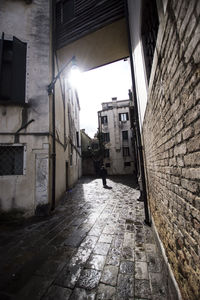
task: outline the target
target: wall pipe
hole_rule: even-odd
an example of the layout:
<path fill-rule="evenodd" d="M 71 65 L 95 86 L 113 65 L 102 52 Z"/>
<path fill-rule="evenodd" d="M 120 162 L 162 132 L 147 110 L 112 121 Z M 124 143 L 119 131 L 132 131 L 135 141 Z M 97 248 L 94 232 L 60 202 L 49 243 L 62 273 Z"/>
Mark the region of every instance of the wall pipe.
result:
<path fill-rule="evenodd" d="M 55 86 L 54 84 L 51 86 L 52 90 L 52 197 L 51 210 L 54 210 L 55 208 L 55 202 L 56 184 L 56 134 L 55 117 L 56 119 L 55 112 Z M 52 9 L 51 13 L 52 17 L 52 82 L 54 81 L 55 75 L 55 62 L 54 58 L 55 48 L 55 0 L 52 0 L 52 5 L 51 9 Z"/>
<path fill-rule="evenodd" d="M 135 106 L 134 112 L 135 110 L 135 120 L 136 130 L 137 142 L 140 165 L 140 174 L 142 183 L 141 198 L 144 202 L 144 206 L 145 218 L 144 223 L 149 226 L 151 226 L 151 220 L 150 222 L 148 203 L 147 199 L 146 184 L 144 166 L 143 149 L 142 145 L 140 127 L 139 122 L 139 118 L 137 100 L 136 87 L 135 80 L 135 76 L 133 63 L 132 50 L 130 33 L 129 18 L 128 4 L 128 0 L 125 0 L 125 11 L 127 28 L 128 38 L 128 43 L 130 59 L 131 72 L 132 78 L 133 94 L 134 108 Z"/>

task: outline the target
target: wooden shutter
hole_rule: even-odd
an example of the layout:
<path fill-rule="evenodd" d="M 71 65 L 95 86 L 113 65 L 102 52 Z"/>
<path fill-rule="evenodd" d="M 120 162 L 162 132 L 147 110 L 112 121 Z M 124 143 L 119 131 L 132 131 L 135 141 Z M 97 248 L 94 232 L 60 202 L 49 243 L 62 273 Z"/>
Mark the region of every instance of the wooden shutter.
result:
<path fill-rule="evenodd" d="M 12 83 L 11 100 L 18 103 L 23 103 L 25 102 L 25 98 L 26 78 L 26 52 L 27 44 L 21 41 L 15 37 L 13 37 L 13 53 L 12 74 Z"/>

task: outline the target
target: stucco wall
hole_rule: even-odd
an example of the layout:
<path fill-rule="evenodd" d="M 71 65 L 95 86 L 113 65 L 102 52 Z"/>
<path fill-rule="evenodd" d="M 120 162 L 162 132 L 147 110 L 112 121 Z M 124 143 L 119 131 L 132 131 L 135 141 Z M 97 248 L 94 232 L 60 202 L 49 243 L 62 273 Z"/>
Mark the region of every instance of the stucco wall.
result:
<path fill-rule="evenodd" d="M 15 142 L 14 133 L 23 125 L 33 119 L 33 122 L 28 125 L 26 129 L 21 130 L 18 136 L 17 143 L 25 145 L 25 154 L 26 168 L 25 175 L 15 176 L 0 176 L 1 196 L 1 209 L 8 210 L 15 208 L 20 208 L 32 214 L 38 205 L 43 204 L 47 204 L 49 200 L 48 194 L 49 178 L 49 142 L 47 137 L 49 130 L 49 99 L 47 91 L 47 86 L 50 81 L 50 59 L 50 30 L 49 7 L 49 1 L 36 0 L 29 4 L 24 1 L 1 0 L 0 5 L 0 30 L 5 33 L 4 40 L 12 40 L 14 35 L 20 40 L 27 43 L 26 72 L 26 106 L 22 107 L 11 105 L 0 105 L 0 144 L 8 143 L 11 145 Z M 43 175 L 43 182 L 41 179 L 39 169 Z"/>
<path fill-rule="evenodd" d="M 145 151 L 146 157 L 148 181 L 149 201 L 152 215 L 162 242 L 165 248 L 166 254 L 184 299 L 198 299 L 200 294 L 200 269 L 199 265 L 200 257 L 200 200 L 199 196 L 200 188 L 200 129 L 200 124 L 199 120 L 200 114 L 199 92 L 200 88 L 199 83 L 200 75 L 199 70 L 200 56 L 199 38 L 200 36 L 199 23 L 200 5 L 199 1 L 180 1 L 169 1 L 160 30 L 160 34 L 157 44 L 157 54 L 154 60 L 153 70 L 154 74 L 151 78 L 147 107 L 143 127 Z"/>

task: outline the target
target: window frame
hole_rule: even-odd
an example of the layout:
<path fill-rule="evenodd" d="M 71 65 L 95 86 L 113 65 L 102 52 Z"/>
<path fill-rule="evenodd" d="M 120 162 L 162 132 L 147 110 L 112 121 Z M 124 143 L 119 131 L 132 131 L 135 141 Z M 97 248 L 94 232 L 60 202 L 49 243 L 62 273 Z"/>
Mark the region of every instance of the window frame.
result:
<path fill-rule="evenodd" d="M 103 134 L 102 138 L 103 136 L 103 142 L 105 143 L 109 143 L 110 141 L 110 136 L 109 132 L 105 132 L 105 134 L 103 131 L 102 135 Z M 109 138 L 104 138 L 107 137 Z"/>
<path fill-rule="evenodd" d="M 18 143 L 14 144 L 4 143 L 0 143 L 0 147 L 19 147 L 23 148 L 23 154 L 22 169 L 22 174 L 8 174 L 0 175 L 0 178 L 7 176 L 22 176 L 26 175 L 26 167 L 27 145 L 25 144 L 16 144 Z"/>
<path fill-rule="evenodd" d="M 129 116 L 128 112 L 123 112 L 125 113 L 119 113 L 119 121 L 123 122 L 127 122 L 129 120 Z"/>
<path fill-rule="evenodd" d="M 107 125 L 108 123 L 108 119 L 107 115 L 103 115 L 105 116 L 101 116 L 101 124 L 103 125 Z"/>

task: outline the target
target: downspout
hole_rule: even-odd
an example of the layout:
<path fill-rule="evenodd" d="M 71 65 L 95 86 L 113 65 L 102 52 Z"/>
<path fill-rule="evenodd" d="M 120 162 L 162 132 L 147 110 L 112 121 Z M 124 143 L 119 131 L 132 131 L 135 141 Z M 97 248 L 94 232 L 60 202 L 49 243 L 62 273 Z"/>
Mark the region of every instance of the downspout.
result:
<path fill-rule="evenodd" d="M 55 116 L 55 85 L 53 85 L 52 90 L 52 197 L 51 210 L 54 210 L 55 208 L 55 201 L 56 181 L 56 135 Z M 55 0 L 52 0 L 52 25 L 52 81 L 54 80 L 55 76 L 55 62 L 54 58 L 55 50 Z"/>
<path fill-rule="evenodd" d="M 144 202 L 144 206 L 145 218 L 144 223 L 149 226 L 151 226 L 151 221 L 150 221 L 148 205 L 146 188 L 146 184 L 144 167 L 143 150 L 142 146 L 140 129 L 139 122 L 138 108 L 137 101 L 136 87 L 135 80 L 134 68 L 133 63 L 132 50 L 130 33 L 129 20 L 128 4 L 128 0 L 125 0 L 125 9 L 126 21 L 128 37 L 128 43 L 130 59 L 131 72 L 133 91 L 133 98 L 135 110 L 135 115 L 136 131 L 138 146 L 138 151 L 140 163 L 140 169 L 142 185 L 141 198 Z"/>

